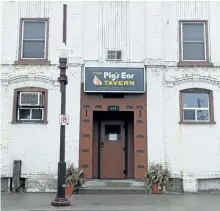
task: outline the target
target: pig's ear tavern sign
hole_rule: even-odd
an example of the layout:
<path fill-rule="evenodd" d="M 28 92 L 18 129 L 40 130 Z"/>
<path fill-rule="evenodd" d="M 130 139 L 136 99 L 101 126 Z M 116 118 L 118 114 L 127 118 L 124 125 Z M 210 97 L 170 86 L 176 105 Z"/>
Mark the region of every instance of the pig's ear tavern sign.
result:
<path fill-rule="evenodd" d="M 87 67 L 85 68 L 84 79 L 84 91 L 87 92 L 106 92 L 135 93 L 144 93 L 145 91 L 145 72 L 144 68 L 120 68 L 100 67 Z"/>

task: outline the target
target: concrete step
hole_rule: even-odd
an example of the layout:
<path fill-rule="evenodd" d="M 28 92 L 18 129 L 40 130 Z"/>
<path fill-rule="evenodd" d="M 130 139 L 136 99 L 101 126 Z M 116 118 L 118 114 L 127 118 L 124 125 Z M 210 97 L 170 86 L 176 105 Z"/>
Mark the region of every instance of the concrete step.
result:
<path fill-rule="evenodd" d="M 110 187 L 112 188 L 83 188 L 79 189 L 79 194 L 82 195 L 113 195 L 124 195 L 141 194 L 148 194 L 148 192 L 146 188 L 114 188 Z"/>
<path fill-rule="evenodd" d="M 146 187 L 144 184 L 144 182 L 138 182 L 134 180 L 90 180 L 89 182 L 88 180 L 84 186 L 85 187 L 80 188 L 79 190 L 79 194 L 84 195 L 102 195 L 113 194 L 118 195 L 139 194 L 147 194 L 148 192 Z"/>

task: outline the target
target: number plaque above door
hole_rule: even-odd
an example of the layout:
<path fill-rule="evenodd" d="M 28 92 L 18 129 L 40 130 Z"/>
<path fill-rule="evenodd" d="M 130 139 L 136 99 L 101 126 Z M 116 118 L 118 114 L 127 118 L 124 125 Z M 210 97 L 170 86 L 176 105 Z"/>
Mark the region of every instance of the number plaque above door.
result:
<path fill-rule="evenodd" d="M 111 105 L 107 107 L 107 110 L 110 111 L 119 111 L 119 106 L 113 105 Z"/>

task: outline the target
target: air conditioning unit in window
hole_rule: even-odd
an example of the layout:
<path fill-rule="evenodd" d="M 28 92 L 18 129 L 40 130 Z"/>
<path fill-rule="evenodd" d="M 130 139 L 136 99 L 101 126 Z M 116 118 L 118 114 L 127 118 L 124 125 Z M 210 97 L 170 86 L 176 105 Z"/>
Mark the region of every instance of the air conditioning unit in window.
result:
<path fill-rule="evenodd" d="M 20 95 L 20 106 L 40 106 L 42 103 L 41 104 L 42 100 L 42 93 L 36 92 L 21 92 Z"/>
<path fill-rule="evenodd" d="M 121 60 L 122 58 L 122 51 L 120 50 L 107 50 L 107 60 Z"/>

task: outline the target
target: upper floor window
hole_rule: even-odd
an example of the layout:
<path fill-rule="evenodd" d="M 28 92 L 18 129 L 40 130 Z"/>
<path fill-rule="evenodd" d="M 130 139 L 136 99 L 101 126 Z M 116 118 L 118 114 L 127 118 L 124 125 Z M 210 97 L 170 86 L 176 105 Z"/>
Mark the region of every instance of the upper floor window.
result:
<path fill-rule="evenodd" d="M 15 89 L 14 100 L 13 121 L 14 122 L 43 122 L 47 121 L 47 90 L 40 88 L 31 88 L 25 87 L 27 88 L 23 88 L 16 90 Z"/>
<path fill-rule="evenodd" d="M 209 53 L 208 40 L 207 21 L 181 21 L 180 24 L 180 50 L 179 48 L 180 56 L 180 62 L 182 62 L 186 64 L 193 64 L 200 65 L 198 64 L 208 65 L 209 61 Z"/>
<path fill-rule="evenodd" d="M 200 89 L 189 89 L 185 90 L 180 91 L 180 101 L 181 99 L 180 106 L 180 116 L 181 122 L 214 122 L 213 98 L 213 94 L 212 91 L 208 90 Z"/>
<path fill-rule="evenodd" d="M 18 59 L 18 63 L 27 64 L 45 64 L 46 61 L 48 61 L 48 33 L 49 29 L 48 24 L 48 19 L 21 19 L 20 34 L 19 52 Z"/>
<path fill-rule="evenodd" d="M 182 22 L 182 60 L 185 61 L 204 61 L 207 59 L 206 56 L 206 35 L 205 31 L 206 26 L 205 22 Z"/>
<path fill-rule="evenodd" d="M 37 21 L 29 20 L 25 20 L 23 21 L 22 40 L 22 59 L 27 59 L 31 58 L 36 59 L 45 59 L 46 57 L 46 21 Z"/>

